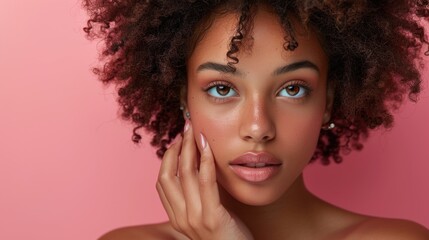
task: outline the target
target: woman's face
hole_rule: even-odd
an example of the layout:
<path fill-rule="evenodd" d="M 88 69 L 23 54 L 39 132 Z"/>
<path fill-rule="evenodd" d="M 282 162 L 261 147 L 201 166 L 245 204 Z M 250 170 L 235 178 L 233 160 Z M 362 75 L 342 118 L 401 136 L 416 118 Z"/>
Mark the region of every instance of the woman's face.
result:
<path fill-rule="evenodd" d="M 286 51 L 283 46 L 285 34 L 279 22 L 278 17 L 270 12 L 265 7 L 260 6 L 255 16 L 251 40 L 241 47 L 238 55 L 239 63 L 234 65 L 237 71 L 233 72 L 226 65 L 229 60 L 226 56 L 231 38 L 235 32 L 237 15 L 231 14 L 217 17 L 202 39 L 197 45 L 187 63 L 188 83 L 186 104 L 191 116 L 191 121 L 195 135 L 195 139 L 199 139 L 200 132 L 205 135 L 215 158 L 217 170 L 217 180 L 228 193 L 240 202 L 251 205 L 264 205 L 272 203 L 282 196 L 302 172 L 314 153 L 322 124 L 329 120 L 329 104 L 331 97 L 327 96 L 327 58 L 313 32 L 302 34 L 302 28 L 296 28 L 299 47 L 293 51 Z M 248 153 L 247 157 L 237 160 L 242 155 Z"/>

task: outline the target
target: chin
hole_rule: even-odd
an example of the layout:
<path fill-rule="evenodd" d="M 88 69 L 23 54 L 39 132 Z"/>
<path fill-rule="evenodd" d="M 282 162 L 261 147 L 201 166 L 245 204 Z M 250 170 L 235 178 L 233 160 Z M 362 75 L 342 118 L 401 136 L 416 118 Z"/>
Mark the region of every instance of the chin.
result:
<path fill-rule="evenodd" d="M 268 198 L 264 196 L 255 198 L 254 196 L 246 196 L 242 197 L 234 198 L 238 201 L 243 204 L 251 206 L 266 206 L 271 204 L 277 201 L 280 198 Z"/>
<path fill-rule="evenodd" d="M 268 187 L 265 185 L 240 185 L 240 184 L 232 186 L 231 184 L 227 185 L 222 185 L 227 187 L 223 187 L 226 194 L 227 199 L 231 198 L 240 203 L 251 206 L 266 206 L 274 203 L 282 197 L 286 190 L 287 189 L 282 189 L 276 188 L 272 185 Z"/>

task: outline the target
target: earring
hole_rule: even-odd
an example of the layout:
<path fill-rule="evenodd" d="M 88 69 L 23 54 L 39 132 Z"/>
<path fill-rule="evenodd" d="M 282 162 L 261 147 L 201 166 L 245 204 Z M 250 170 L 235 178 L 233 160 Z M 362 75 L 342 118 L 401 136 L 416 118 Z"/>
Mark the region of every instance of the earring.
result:
<path fill-rule="evenodd" d="M 187 110 L 185 113 L 185 117 L 188 119 L 190 119 L 190 114 Z M 183 111 L 185 109 L 184 106 L 180 106 L 180 110 Z"/>
<path fill-rule="evenodd" d="M 331 130 L 335 128 L 335 123 L 332 122 L 327 125 L 322 126 L 322 129 L 325 130 Z"/>

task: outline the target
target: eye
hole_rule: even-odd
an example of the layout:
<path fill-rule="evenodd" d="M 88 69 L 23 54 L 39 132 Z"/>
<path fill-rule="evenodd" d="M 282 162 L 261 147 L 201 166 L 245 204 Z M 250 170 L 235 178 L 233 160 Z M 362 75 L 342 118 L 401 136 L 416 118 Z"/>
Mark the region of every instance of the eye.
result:
<path fill-rule="evenodd" d="M 223 83 L 215 83 L 215 84 L 206 90 L 208 94 L 216 98 L 225 98 L 232 97 L 237 95 L 236 91 L 230 85 Z"/>
<path fill-rule="evenodd" d="M 291 84 L 286 86 L 279 92 L 279 94 L 277 95 L 291 98 L 302 98 L 308 95 L 309 91 L 309 88 L 300 84 Z"/>

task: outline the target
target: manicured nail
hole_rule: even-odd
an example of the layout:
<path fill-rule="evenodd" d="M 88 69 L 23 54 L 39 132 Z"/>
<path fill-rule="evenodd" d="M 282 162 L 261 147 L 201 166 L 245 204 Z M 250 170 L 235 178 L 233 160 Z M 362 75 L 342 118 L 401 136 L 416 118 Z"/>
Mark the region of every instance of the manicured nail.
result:
<path fill-rule="evenodd" d="M 205 138 L 201 132 L 200 135 L 201 145 L 202 149 L 205 149 L 207 145 L 207 142 Z"/>
<path fill-rule="evenodd" d="M 190 124 L 188 120 L 187 119 L 184 127 L 184 132 L 186 132 L 189 128 Z"/>

